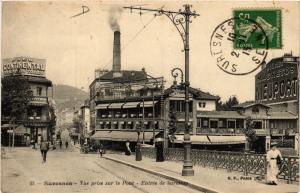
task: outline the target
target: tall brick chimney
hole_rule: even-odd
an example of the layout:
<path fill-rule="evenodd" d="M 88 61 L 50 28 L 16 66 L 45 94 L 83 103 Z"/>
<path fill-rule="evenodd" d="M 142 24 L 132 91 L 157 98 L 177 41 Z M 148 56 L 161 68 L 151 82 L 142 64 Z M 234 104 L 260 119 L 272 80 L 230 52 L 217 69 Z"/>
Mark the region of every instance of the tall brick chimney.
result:
<path fill-rule="evenodd" d="M 113 53 L 113 65 L 112 70 L 116 76 L 116 77 L 122 73 L 120 73 L 121 69 L 121 52 L 120 35 L 120 31 L 116 31 L 114 32 L 114 36 Z M 115 75 L 114 76 L 115 78 Z"/>

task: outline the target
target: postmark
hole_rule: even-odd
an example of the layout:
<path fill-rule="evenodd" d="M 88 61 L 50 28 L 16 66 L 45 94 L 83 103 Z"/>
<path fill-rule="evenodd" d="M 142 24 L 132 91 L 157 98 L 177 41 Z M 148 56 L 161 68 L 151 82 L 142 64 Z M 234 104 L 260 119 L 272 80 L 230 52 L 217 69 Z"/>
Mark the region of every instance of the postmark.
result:
<path fill-rule="evenodd" d="M 269 49 L 278 49 L 282 48 L 282 30 L 281 13 L 281 9 L 268 10 L 264 10 L 258 9 L 246 10 L 243 9 L 239 10 L 233 10 L 233 14 L 235 18 L 240 18 L 236 21 L 234 26 L 235 34 L 239 34 L 245 36 L 245 43 L 242 43 L 236 40 L 234 43 L 234 49 L 241 49 L 245 47 L 250 47 L 254 49 L 264 48 L 265 41 L 269 41 L 268 42 Z M 266 37 L 262 36 L 260 37 L 254 34 L 260 32 L 259 28 L 255 33 L 250 33 L 251 29 L 254 24 L 248 20 L 253 20 L 261 26 L 266 34 Z"/>
<path fill-rule="evenodd" d="M 249 28 L 249 32 L 252 37 L 255 41 L 259 41 L 260 47 L 259 49 L 254 49 L 247 45 L 246 36 L 236 32 L 234 28 L 236 22 L 241 22 L 239 18 L 231 18 L 223 22 L 216 27 L 211 36 L 210 43 L 210 51 L 213 58 L 215 58 L 218 67 L 225 72 L 234 75 L 245 75 L 250 73 L 254 71 L 260 67 L 264 63 L 268 53 L 268 40 L 263 28 L 255 21 L 250 19 L 243 19 L 251 23 L 251 28 Z M 245 45 L 240 49 L 234 49 L 233 44 L 237 42 Z M 260 42 L 261 38 L 266 38 L 266 41 Z"/>

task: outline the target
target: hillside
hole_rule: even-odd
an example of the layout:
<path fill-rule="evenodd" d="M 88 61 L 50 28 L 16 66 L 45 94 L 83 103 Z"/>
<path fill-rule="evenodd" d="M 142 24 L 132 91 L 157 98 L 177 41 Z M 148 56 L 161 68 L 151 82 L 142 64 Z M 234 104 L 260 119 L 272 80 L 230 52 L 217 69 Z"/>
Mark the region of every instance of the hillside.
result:
<path fill-rule="evenodd" d="M 88 93 L 75 87 L 70 86 L 66 85 L 61 85 L 59 84 L 55 85 L 54 83 L 53 88 L 53 97 L 56 103 L 58 112 L 65 108 L 73 109 L 74 107 L 79 108 L 84 102 L 84 100 L 88 99 L 89 96 Z"/>

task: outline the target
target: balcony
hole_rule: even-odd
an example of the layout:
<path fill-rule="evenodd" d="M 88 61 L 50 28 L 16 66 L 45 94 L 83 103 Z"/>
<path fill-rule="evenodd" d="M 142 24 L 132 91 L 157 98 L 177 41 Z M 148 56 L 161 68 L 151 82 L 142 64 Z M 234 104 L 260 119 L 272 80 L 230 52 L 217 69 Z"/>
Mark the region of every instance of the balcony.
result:
<path fill-rule="evenodd" d="M 255 131 L 256 135 L 261 136 L 269 136 L 270 134 L 270 130 L 268 129 L 255 129 Z"/>
<path fill-rule="evenodd" d="M 197 134 L 208 134 L 212 135 L 210 134 L 217 135 L 242 135 L 243 133 L 242 134 L 242 129 L 240 128 L 197 128 L 196 130 Z"/>
<path fill-rule="evenodd" d="M 288 129 L 271 129 L 270 134 L 271 132 L 271 135 L 276 136 L 291 135 L 289 136 L 294 135 L 299 132 L 297 130 L 296 128 L 290 128 Z"/>
<path fill-rule="evenodd" d="M 48 98 L 47 97 L 39 96 L 33 96 L 33 97 L 30 102 L 30 104 L 35 105 L 48 105 Z"/>

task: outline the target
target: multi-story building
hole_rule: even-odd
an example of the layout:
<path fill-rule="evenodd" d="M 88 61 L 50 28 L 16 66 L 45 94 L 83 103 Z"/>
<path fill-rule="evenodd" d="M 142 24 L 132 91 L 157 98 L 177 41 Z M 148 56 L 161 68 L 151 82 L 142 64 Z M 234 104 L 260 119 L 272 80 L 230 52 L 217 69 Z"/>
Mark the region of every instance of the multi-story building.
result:
<path fill-rule="evenodd" d="M 255 100 L 261 102 L 265 103 L 271 107 L 272 111 L 286 111 L 291 112 L 295 114 L 299 114 L 299 84 L 298 80 L 299 72 L 299 57 L 296 57 L 291 54 L 284 54 L 284 57 L 275 58 L 273 59 L 265 65 L 262 66 L 262 70 L 255 76 Z"/>
<path fill-rule="evenodd" d="M 85 104 L 80 107 L 81 114 L 82 131 L 79 132 L 84 136 L 88 136 L 89 137 L 92 133 L 93 131 L 91 130 L 90 123 L 90 113 L 89 100 L 85 100 L 84 103 Z"/>
<path fill-rule="evenodd" d="M 2 72 L 3 76 L 22 76 L 27 79 L 30 85 L 33 95 L 33 97 L 26 114 L 24 120 L 17 120 L 19 126 L 16 128 L 14 128 L 15 140 L 15 145 L 24 145 L 32 140 L 38 142 L 40 141 L 42 136 L 45 139 L 49 138 L 53 133 L 53 131 L 50 131 L 48 127 L 50 119 L 50 113 L 49 111 L 50 103 L 48 99 L 49 97 L 48 87 L 52 87 L 52 82 L 45 77 L 46 65 L 46 60 L 42 59 L 38 59 L 25 57 L 16 57 L 14 58 L 4 59 Z M 2 117 L 2 124 L 8 124 L 7 117 Z M 1 133 L 6 136 L 5 130 Z"/>
<path fill-rule="evenodd" d="M 287 147 L 294 148 L 298 151 L 298 144 L 297 146 L 299 132 L 297 128 L 299 128 L 299 61 L 299 57 L 294 56 L 291 54 L 284 54 L 283 57 L 275 58 L 266 64 L 262 66 L 262 70 L 255 76 L 255 100 L 262 103 L 267 104 L 270 108 L 269 113 L 276 114 L 277 120 L 272 120 L 268 126 L 270 130 L 270 135 L 271 141 L 275 141 L 279 143 L 279 146 L 283 147 Z"/>
<path fill-rule="evenodd" d="M 155 78 L 146 73 L 144 67 L 141 71 L 125 70 L 121 70 L 120 41 L 120 33 L 115 31 L 114 36 L 113 67 L 111 71 L 101 70 L 96 71 L 97 76 L 90 86 L 90 98 L 91 126 L 97 132 L 91 137 L 105 141 L 124 141 L 128 140 L 136 143 L 138 139 L 142 142 L 148 143 L 152 143 L 156 136 L 163 137 L 168 139 L 168 129 L 169 113 L 174 110 L 179 127 L 178 131 L 183 131 L 184 124 L 184 90 L 178 85 L 174 85 L 164 91 L 164 81 L 162 77 Z M 193 133 L 196 133 L 196 122 L 192 119 L 195 119 L 197 109 L 210 110 L 215 110 L 216 106 L 216 102 L 219 98 L 190 87 L 190 114 L 191 120 L 190 124 Z M 95 126 L 92 125 L 94 120 Z"/>

